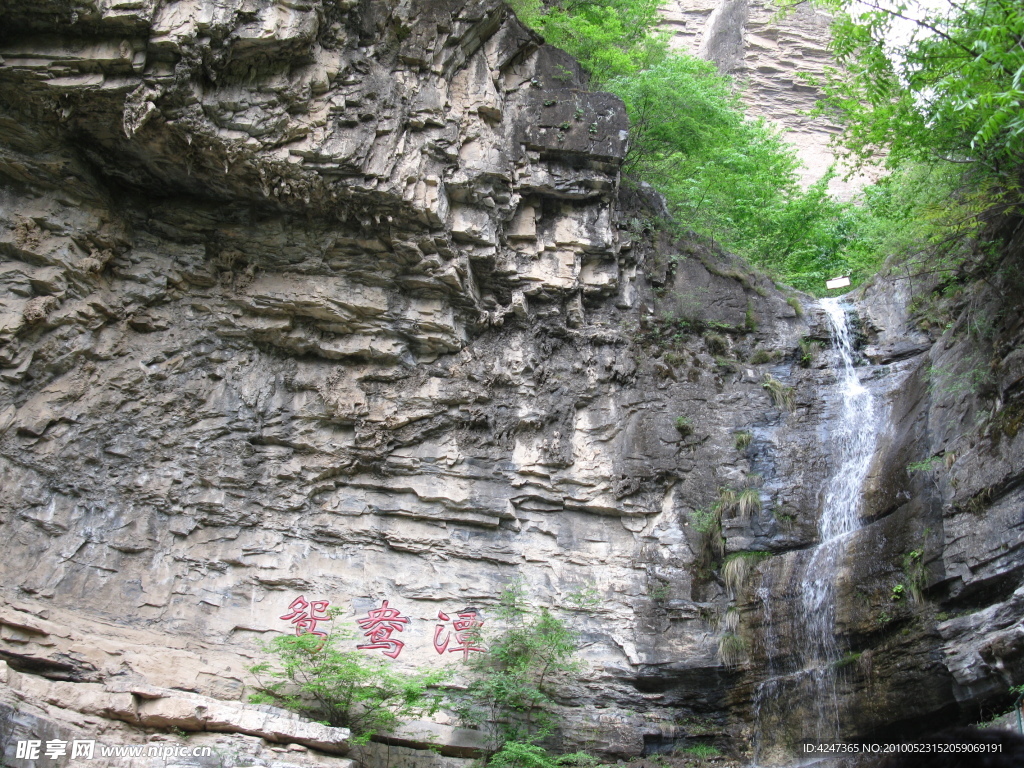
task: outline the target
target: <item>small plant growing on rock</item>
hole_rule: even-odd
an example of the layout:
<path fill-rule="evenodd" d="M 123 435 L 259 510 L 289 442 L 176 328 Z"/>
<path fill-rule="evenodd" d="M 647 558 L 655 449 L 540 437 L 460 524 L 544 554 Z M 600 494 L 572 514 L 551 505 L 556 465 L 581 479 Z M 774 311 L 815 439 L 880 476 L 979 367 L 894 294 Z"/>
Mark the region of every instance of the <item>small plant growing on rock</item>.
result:
<path fill-rule="evenodd" d="M 918 462 L 914 462 L 907 465 L 906 470 L 908 473 L 925 472 L 935 469 L 939 464 L 943 463 L 943 458 L 940 456 L 933 456 Z"/>
<path fill-rule="evenodd" d="M 789 306 L 793 309 L 795 313 L 798 318 L 803 316 L 803 309 L 801 304 L 799 300 L 794 296 L 790 296 L 786 301 Z"/>
<path fill-rule="evenodd" d="M 834 662 L 833 665 L 835 669 L 841 669 L 849 667 L 860 662 L 864 652 L 848 652 L 842 657 Z"/>
<path fill-rule="evenodd" d="M 765 374 L 762 382 L 762 386 L 769 394 L 774 404 L 780 408 L 789 411 L 795 410 L 795 392 L 793 387 L 787 386 L 770 374 Z"/>
<path fill-rule="evenodd" d="M 773 357 L 772 353 L 764 349 L 758 349 L 753 352 L 750 359 L 750 364 L 757 365 L 768 363 L 772 361 Z"/>
<path fill-rule="evenodd" d="M 798 344 L 800 352 L 798 363 L 802 368 L 809 368 L 814 363 L 821 351 L 821 343 L 815 340 L 807 338 L 802 338 Z"/>
<path fill-rule="evenodd" d="M 730 488 L 720 488 L 719 493 L 719 505 L 723 511 L 730 511 L 742 518 L 747 518 L 752 513 L 760 511 L 761 507 L 760 493 L 757 488 L 749 487 L 738 491 Z"/>
<path fill-rule="evenodd" d="M 751 444 L 753 437 L 752 433 L 748 431 L 741 431 L 734 434 L 734 447 L 739 451 L 745 451 Z"/>
<path fill-rule="evenodd" d="M 663 579 L 658 578 L 649 586 L 648 595 L 654 602 L 662 602 L 668 599 L 671 593 L 671 585 Z"/>
<path fill-rule="evenodd" d="M 355 632 L 349 629 L 335 629 L 325 638 L 310 633 L 275 637 L 263 648 L 274 658 L 252 666 L 248 670 L 257 680 L 256 693 L 250 696 L 250 702 L 279 706 L 332 726 L 350 728 L 354 743 L 365 743 L 376 733 L 390 731 L 409 718 L 433 714 L 441 704 L 442 694 L 435 688 L 450 676 L 447 670 L 401 673 L 379 658 L 372 657 L 354 648 Z M 331 611 L 333 619 L 339 611 Z"/>
<path fill-rule="evenodd" d="M 925 568 L 923 558 L 923 551 L 919 549 L 914 549 L 903 556 L 903 569 L 910 595 L 915 603 L 923 603 L 923 592 L 925 581 Z"/>
<path fill-rule="evenodd" d="M 675 754 L 686 757 L 694 757 L 702 762 L 710 758 L 719 756 L 722 753 L 716 747 L 705 744 L 696 744 L 688 747 L 676 749 Z"/>
<path fill-rule="evenodd" d="M 749 301 L 745 312 L 744 329 L 750 332 L 756 332 L 758 328 L 758 324 L 755 313 L 753 302 Z"/>
<path fill-rule="evenodd" d="M 694 430 L 694 426 L 689 418 L 685 416 L 678 416 L 675 420 L 675 427 L 682 437 L 686 437 L 693 434 Z"/>
<path fill-rule="evenodd" d="M 719 559 L 725 555 L 725 542 L 722 535 L 721 520 L 722 509 L 720 504 L 716 504 L 709 510 L 695 510 L 689 513 L 688 518 L 689 522 L 700 534 L 698 553 L 698 564 L 705 570 L 711 569 Z"/>
<path fill-rule="evenodd" d="M 725 560 L 722 571 L 722 577 L 728 592 L 733 597 L 738 594 L 759 563 L 770 556 L 770 553 L 762 551 L 748 551 L 731 554 Z"/>
<path fill-rule="evenodd" d="M 746 641 L 740 636 L 727 631 L 720 637 L 718 647 L 718 654 L 719 658 L 726 667 L 735 667 L 742 663 L 746 656 L 748 646 Z"/>
<path fill-rule="evenodd" d="M 704 335 L 704 343 L 709 353 L 713 355 L 723 355 L 727 353 L 728 349 L 728 343 L 725 337 L 717 332 L 709 331 Z"/>

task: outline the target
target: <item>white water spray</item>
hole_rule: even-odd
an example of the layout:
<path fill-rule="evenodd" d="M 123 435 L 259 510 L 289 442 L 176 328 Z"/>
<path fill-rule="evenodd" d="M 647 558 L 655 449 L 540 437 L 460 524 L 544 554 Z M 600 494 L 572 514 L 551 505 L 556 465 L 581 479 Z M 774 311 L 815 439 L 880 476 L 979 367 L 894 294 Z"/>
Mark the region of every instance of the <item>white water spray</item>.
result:
<path fill-rule="evenodd" d="M 835 635 L 835 584 L 851 533 L 859 528 L 862 488 L 870 467 L 879 431 L 879 415 L 873 396 L 859 380 L 854 364 L 853 338 L 845 310 L 836 299 L 825 299 L 820 302 L 829 320 L 836 359 L 836 389 L 841 398 L 839 411 L 831 422 L 831 453 L 836 459 L 835 468 L 824 489 L 823 506 L 818 528 L 819 544 L 798 555 L 787 596 L 794 602 L 791 633 L 793 651 L 790 663 L 781 668 L 772 657 L 772 642 L 766 642 L 769 677 L 759 685 L 754 698 L 758 753 L 773 720 L 776 727 L 789 716 L 811 715 L 799 726 L 802 737 L 831 742 L 839 738 L 840 715 L 836 690 L 836 663 L 842 656 Z M 758 593 L 763 598 L 765 622 L 772 616 L 770 582 L 764 583 Z"/>

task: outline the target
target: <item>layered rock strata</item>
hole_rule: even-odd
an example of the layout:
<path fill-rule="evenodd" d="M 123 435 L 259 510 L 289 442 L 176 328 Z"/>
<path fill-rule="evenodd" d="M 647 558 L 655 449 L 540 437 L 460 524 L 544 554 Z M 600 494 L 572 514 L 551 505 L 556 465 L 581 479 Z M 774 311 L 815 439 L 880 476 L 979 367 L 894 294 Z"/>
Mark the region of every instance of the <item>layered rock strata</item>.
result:
<path fill-rule="evenodd" d="M 807 355 L 797 343 L 828 338 L 806 297 L 787 295 L 706 244 L 674 240 L 653 228 L 653 196 L 623 187 L 618 173 L 628 142 L 625 112 L 613 96 L 588 92 L 576 62 L 541 41 L 495 0 L 403 3 L 52 2 L 0 5 L 0 506 L 4 540 L 0 652 L 7 666 L 2 705 L 13 739 L 99 738 L 111 743 L 180 743 L 180 730 L 219 750 L 223 764 L 346 764 L 344 736 L 245 703 L 261 642 L 337 606 L 352 626 L 389 606 L 403 629 L 362 641 L 401 667 L 459 664 L 450 617 L 473 612 L 491 628 L 497 597 L 518 578 L 534 604 L 561 607 L 581 588 L 597 590 L 598 607 L 570 618 L 583 631 L 587 672 L 558 692 L 568 721 L 561 740 L 617 758 L 701 742 L 742 751 L 750 726 L 742 687 L 757 653 L 755 618 L 738 628 L 723 622 L 730 600 L 701 520 L 727 489 L 756 488 L 761 509 L 723 517 L 726 549 L 780 552 L 805 546 L 816 536 L 817 493 L 831 460 L 822 439 L 832 407 L 827 356 Z M 443 716 L 394 738 L 395 749 L 422 766 L 469 759 L 481 737 Z M 751 636 L 749 657 L 722 661 L 720 641 L 734 633 Z M 772 399 L 764 374 L 792 389 L 792 411 Z"/>
<path fill-rule="evenodd" d="M 806 78 L 823 79 L 827 68 L 835 66 L 828 50 L 830 17 L 806 3 L 797 5 L 784 15 L 771 3 L 758 0 L 675 0 L 665 5 L 665 28 L 671 32 L 674 47 L 715 63 L 722 72 L 736 77 L 744 86 L 744 99 L 751 114 L 766 118 L 782 128 L 786 140 L 793 144 L 803 165 L 799 172 L 805 186 L 818 180 L 838 161 L 830 143 L 838 130 L 825 119 L 808 117 L 822 93 Z M 869 173 L 848 179 L 836 178 L 830 182 L 830 191 L 844 199 L 850 199 L 875 176 Z M 837 166 L 840 176 L 847 171 L 841 166 Z"/>

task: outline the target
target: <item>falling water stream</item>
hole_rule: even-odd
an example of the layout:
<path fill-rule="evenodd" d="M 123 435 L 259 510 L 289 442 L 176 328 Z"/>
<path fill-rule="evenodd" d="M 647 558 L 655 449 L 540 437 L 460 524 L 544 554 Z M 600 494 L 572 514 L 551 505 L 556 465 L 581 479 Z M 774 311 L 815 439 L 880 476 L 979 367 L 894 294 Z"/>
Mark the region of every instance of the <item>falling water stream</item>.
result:
<path fill-rule="evenodd" d="M 796 560 L 788 580 L 787 596 L 792 602 L 792 627 L 784 662 L 779 662 L 779 640 L 772 622 L 773 576 L 767 572 L 758 593 L 764 607 L 765 649 L 768 659 L 767 679 L 759 685 L 754 696 L 755 738 L 755 763 L 761 758 L 762 746 L 779 740 L 764 732 L 795 716 L 801 719 L 800 724 L 788 723 L 803 738 L 829 742 L 839 738 L 840 716 L 836 691 L 836 663 L 843 655 L 835 635 L 835 584 L 851 533 L 860 527 L 861 490 L 868 472 L 879 431 L 879 410 L 870 391 L 860 382 L 854 364 L 853 338 L 845 309 L 836 299 L 824 299 L 820 303 L 830 322 L 833 347 L 836 353 L 836 389 L 840 399 L 838 411 L 829 423 L 830 448 L 835 470 L 825 485 L 817 546 L 795 554 Z"/>

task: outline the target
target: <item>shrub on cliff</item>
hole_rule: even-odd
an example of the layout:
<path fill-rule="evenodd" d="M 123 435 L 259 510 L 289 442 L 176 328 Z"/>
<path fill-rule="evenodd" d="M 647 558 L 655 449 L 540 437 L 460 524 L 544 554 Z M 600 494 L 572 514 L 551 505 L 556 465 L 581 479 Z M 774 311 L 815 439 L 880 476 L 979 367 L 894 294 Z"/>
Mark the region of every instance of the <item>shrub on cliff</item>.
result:
<path fill-rule="evenodd" d="M 518 582 L 504 589 L 495 612 L 502 630 L 482 638 L 489 650 L 468 660 L 468 683 L 464 690 L 453 694 L 453 706 L 467 724 L 491 729 L 493 736 L 493 750 L 500 764 L 531 764 L 531 756 L 540 759 L 548 753 L 535 745 L 554 733 L 560 722 L 556 704 L 556 693 L 558 689 L 574 682 L 582 668 L 575 656 L 580 644 L 579 634 L 571 625 L 545 608 L 534 610 L 527 603 L 523 586 Z M 586 611 L 595 601 L 590 595 L 582 593 L 570 597 L 569 604 L 578 611 Z"/>
<path fill-rule="evenodd" d="M 374 734 L 390 731 L 409 718 L 431 715 L 440 707 L 443 693 L 435 688 L 450 676 L 446 670 L 402 672 L 382 660 L 355 649 L 342 649 L 356 638 L 353 631 L 332 630 L 326 639 L 314 634 L 277 636 L 264 647 L 273 659 L 251 666 L 248 671 L 257 679 L 257 693 L 250 696 L 250 702 L 270 704 L 294 711 L 317 721 L 351 730 L 354 743 L 366 743 Z"/>
<path fill-rule="evenodd" d="M 828 72 L 820 86 L 826 94 L 815 111 L 841 127 L 840 147 L 853 164 L 883 164 L 894 172 L 880 184 L 865 191 L 862 251 L 897 254 L 913 262 L 905 273 L 945 273 L 950 280 L 976 270 L 983 276 L 991 266 L 981 242 L 1000 230 L 1013 231 L 1024 212 L 1024 8 L 1018 0 L 971 0 L 949 4 L 885 3 L 874 0 L 814 0 L 834 15 L 831 50 L 840 66 Z"/>

